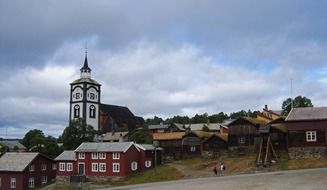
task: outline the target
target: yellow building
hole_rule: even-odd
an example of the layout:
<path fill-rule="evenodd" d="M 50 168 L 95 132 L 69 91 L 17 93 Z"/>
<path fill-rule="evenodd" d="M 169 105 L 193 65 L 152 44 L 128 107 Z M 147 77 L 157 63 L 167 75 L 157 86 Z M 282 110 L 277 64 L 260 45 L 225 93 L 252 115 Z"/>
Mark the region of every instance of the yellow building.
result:
<path fill-rule="evenodd" d="M 281 113 L 283 111 L 279 110 L 278 111 L 274 110 L 269 110 L 267 105 L 264 106 L 266 107 L 264 107 L 262 112 L 261 113 L 257 115 L 257 119 L 267 122 L 267 123 L 277 119 L 281 117 L 282 116 Z"/>

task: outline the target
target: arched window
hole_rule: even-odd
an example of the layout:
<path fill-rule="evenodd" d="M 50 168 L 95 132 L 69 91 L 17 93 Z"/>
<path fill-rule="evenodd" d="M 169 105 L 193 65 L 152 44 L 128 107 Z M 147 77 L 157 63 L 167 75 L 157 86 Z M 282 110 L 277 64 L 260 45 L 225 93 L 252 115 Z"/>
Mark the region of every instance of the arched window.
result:
<path fill-rule="evenodd" d="M 89 108 L 89 117 L 91 118 L 95 118 L 96 116 L 96 109 L 94 105 L 91 105 Z"/>
<path fill-rule="evenodd" d="M 74 108 L 74 118 L 79 118 L 80 116 L 80 106 L 79 105 L 75 105 Z"/>

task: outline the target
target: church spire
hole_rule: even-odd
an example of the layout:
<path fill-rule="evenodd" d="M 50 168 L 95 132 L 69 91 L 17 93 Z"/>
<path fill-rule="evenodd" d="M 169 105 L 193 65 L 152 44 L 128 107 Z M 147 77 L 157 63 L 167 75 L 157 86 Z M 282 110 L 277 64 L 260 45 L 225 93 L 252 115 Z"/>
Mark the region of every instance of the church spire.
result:
<path fill-rule="evenodd" d="M 81 73 L 81 78 L 90 78 L 91 76 L 91 67 L 90 69 L 88 65 L 87 54 L 87 48 L 86 46 L 85 54 L 85 58 L 83 67 L 80 69 Z"/>

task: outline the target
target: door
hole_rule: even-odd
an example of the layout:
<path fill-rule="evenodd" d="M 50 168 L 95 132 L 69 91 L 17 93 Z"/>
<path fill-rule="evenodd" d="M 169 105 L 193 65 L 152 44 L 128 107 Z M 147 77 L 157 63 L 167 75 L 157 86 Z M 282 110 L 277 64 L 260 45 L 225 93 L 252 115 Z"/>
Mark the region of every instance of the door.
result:
<path fill-rule="evenodd" d="M 84 163 L 78 163 L 78 174 L 81 175 L 85 175 L 85 170 Z"/>

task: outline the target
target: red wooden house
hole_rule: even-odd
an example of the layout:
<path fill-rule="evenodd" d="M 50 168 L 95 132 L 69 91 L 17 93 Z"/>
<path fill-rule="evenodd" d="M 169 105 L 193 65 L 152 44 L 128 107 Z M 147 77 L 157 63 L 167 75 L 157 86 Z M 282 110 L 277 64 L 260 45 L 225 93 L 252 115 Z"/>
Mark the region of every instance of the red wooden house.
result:
<path fill-rule="evenodd" d="M 301 158 L 321 156 L 326 156 L 327 136 L 327 107 L 308 107 L 304 108 L 293 108 L 285 120 L 288 128 L 288 148 L 289 154 L 291 158 Z"/>
<path fill-rule="evenodd" d="M 158 165 L 162 164 L 163 156 L 162 158 L 162 153 L 163 149 L 159 147 L 155 147 L 154 145 L 148 144 L 136 144 L 136 145 L 140 151 L 140 170 L 143 171 L 152 168 L 156 167 Z"/>
<path fill-rule="evenodd" d="M 55 162 L 51 159 L 41 154 L 37 153 L 18 153 L 8 152 L 0 158 L 0 190 L 4 190 L 15 189 L 20 190 L 33 188 L 48 184 L 54 180 L 56 171 L 56 167 Z"/>

